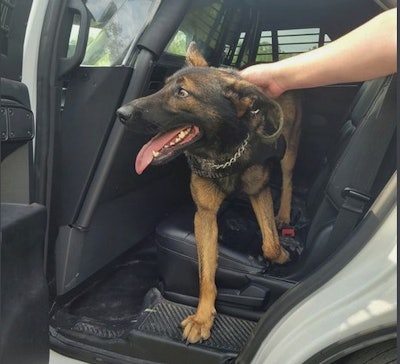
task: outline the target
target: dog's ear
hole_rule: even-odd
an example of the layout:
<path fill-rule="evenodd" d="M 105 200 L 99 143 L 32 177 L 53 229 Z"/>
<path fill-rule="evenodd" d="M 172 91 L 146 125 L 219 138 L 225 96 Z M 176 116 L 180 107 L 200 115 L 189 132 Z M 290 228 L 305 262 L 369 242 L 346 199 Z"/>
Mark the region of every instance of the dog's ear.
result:
<path fill-rule="evenodd" d="M 198 48 L 195 42 L 191 42 L 187 50 L 186 55 L 186 63 L 188 66 L 201 67 L 207 67 L 208 65 L 207 61 L 205 59 Z"/>
<path fill-rule="evenodd" d="M 264 141 L 268 143 L 275 142 L 282 132 L 283 122 L 283 113 L 281 108 L 277 102 L 267 97 L 259 88 L 245 80 L 238 79 L 232 80 L 231 78 L 230 82 L 227 82 L 224 87 L 224 97 L 228 98 L 235 107 L 239 119 L 247 112 L 250 112 L 253 117 L 255 130 Z"/>
<path fill-rule="evenodd" d="M 229 82 L 225 85 L 225 89 L 223 93 L 224 97 L 230 100 L 234 106 L 235 106 L 238 118 L 241 118 L 247 111 L 252 109 L 257 98 L 257 92 L 253 91 L 257 88 L 246 81 L 242 80 L 234 80 L 233 82 Z"/>

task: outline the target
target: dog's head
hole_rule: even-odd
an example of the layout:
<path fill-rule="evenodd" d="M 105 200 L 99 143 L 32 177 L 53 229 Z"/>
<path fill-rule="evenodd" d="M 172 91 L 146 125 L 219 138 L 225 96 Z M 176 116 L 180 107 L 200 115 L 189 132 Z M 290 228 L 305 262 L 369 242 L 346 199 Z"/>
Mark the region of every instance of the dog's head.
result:
<path fill-rule="evenodd" d="M 223 154 L 227 144 L 231 145 L 248 134 L 257 134 L 266 143 L 274 143 L 280 135 L 283 121 L 282 111 L 276 102 L 266 97 L 257 87 L 240 77 L 239 73 L 235 70 L 209 67 L 206 61 L 199 51 L 195 43 L 191 43 L 187 51 L 186 58 L 187 66 L 177 72 L 167 79 L 163 88 L 152 95 L 133 100 L 116 110 L 121 122 L 134 132 L 152 134 L 156 134 L 140 151 L 136 160 L 136 170 L 140 175 L 149 164 L 162 164 L 174 158 L 187 149 L 190 153 L 213 151 Z"/>

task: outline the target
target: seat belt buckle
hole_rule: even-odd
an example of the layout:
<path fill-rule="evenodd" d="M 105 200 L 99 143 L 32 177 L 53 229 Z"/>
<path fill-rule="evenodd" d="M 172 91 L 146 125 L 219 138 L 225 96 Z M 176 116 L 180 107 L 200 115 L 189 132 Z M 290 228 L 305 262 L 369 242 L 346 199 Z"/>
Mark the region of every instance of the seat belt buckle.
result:
<path fill-rule="evenodd" d="M 293 228 L 282 228 L 281 231 L 281 236 L 284 237 L 293 237 L 294 239 L 295 235 L 295 229 Z"/>
<path fill-rule="evenodd" d="M 350 187 L 345 187 L 342 191 L 341 196 L 344 198 L 351 198 L 362 202 L 367 203 L 371 201 L 371 196 L 368 195 L 364 193 Z"/>

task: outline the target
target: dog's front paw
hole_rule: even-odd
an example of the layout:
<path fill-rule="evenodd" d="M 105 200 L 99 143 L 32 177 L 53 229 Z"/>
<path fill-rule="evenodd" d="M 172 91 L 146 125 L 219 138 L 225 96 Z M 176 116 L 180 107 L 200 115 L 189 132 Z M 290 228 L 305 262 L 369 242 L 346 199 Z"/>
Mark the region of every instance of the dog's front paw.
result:
<path fill-rule="evenodd" d="M 281 215 L 282 214 L 278 214 L 275 218 L 275 222 L 278 229 L 280 229 L 284 227 L 289 225 L 290 221 L 290 217 Z"/>
<path fill-rule="evenodd" d="M 184 329 L 182 337 L 185 340 L 189 343 L 196 343 L 203 340 L 207 340 L 211 334 L 211 328 L 213 324 L 215 313 L 208 316 L 210 317 L 201 316 L 197 314 L 189 316 L 181 322 L 181 327 Z"/>
<path fill-rule="evenodd" d="M 290 256 L 286 249 L 285 249 L 282 247 L 281 247 L 279 256 L 278 256 L 274 259 L 271 260 L 275 263 L 282 264 L 288 263 L 290 260 Z"/>

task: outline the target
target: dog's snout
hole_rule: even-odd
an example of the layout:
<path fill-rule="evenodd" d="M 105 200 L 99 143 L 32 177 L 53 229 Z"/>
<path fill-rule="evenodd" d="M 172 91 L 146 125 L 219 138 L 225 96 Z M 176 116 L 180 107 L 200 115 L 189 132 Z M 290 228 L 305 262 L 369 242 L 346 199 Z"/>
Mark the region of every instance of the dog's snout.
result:
<path fill-rule="evenodd" d="M 131 120 L 138 120 L 142 119 L 142 110 L 137 107 L 135 107 L 130 104 L 125 104 L 116 111 L 117 115 L 122 123 L 126 125 Z"/>
<path fill-rule="evenodd" d="M 143 118 L 143 115 L 142 110 L 136 108 L 132 113 L 131 116 L 134 120 L 139 120 Z"/>
<path fill-rule="evenodd" d="M 133 108 L 128 104 L 127 104 L 125 105 L 124 105 L 117 110 L 116 113 L 120 120 L 123 124 L 127 124 L 128 120 L 132 117 Z"/>

